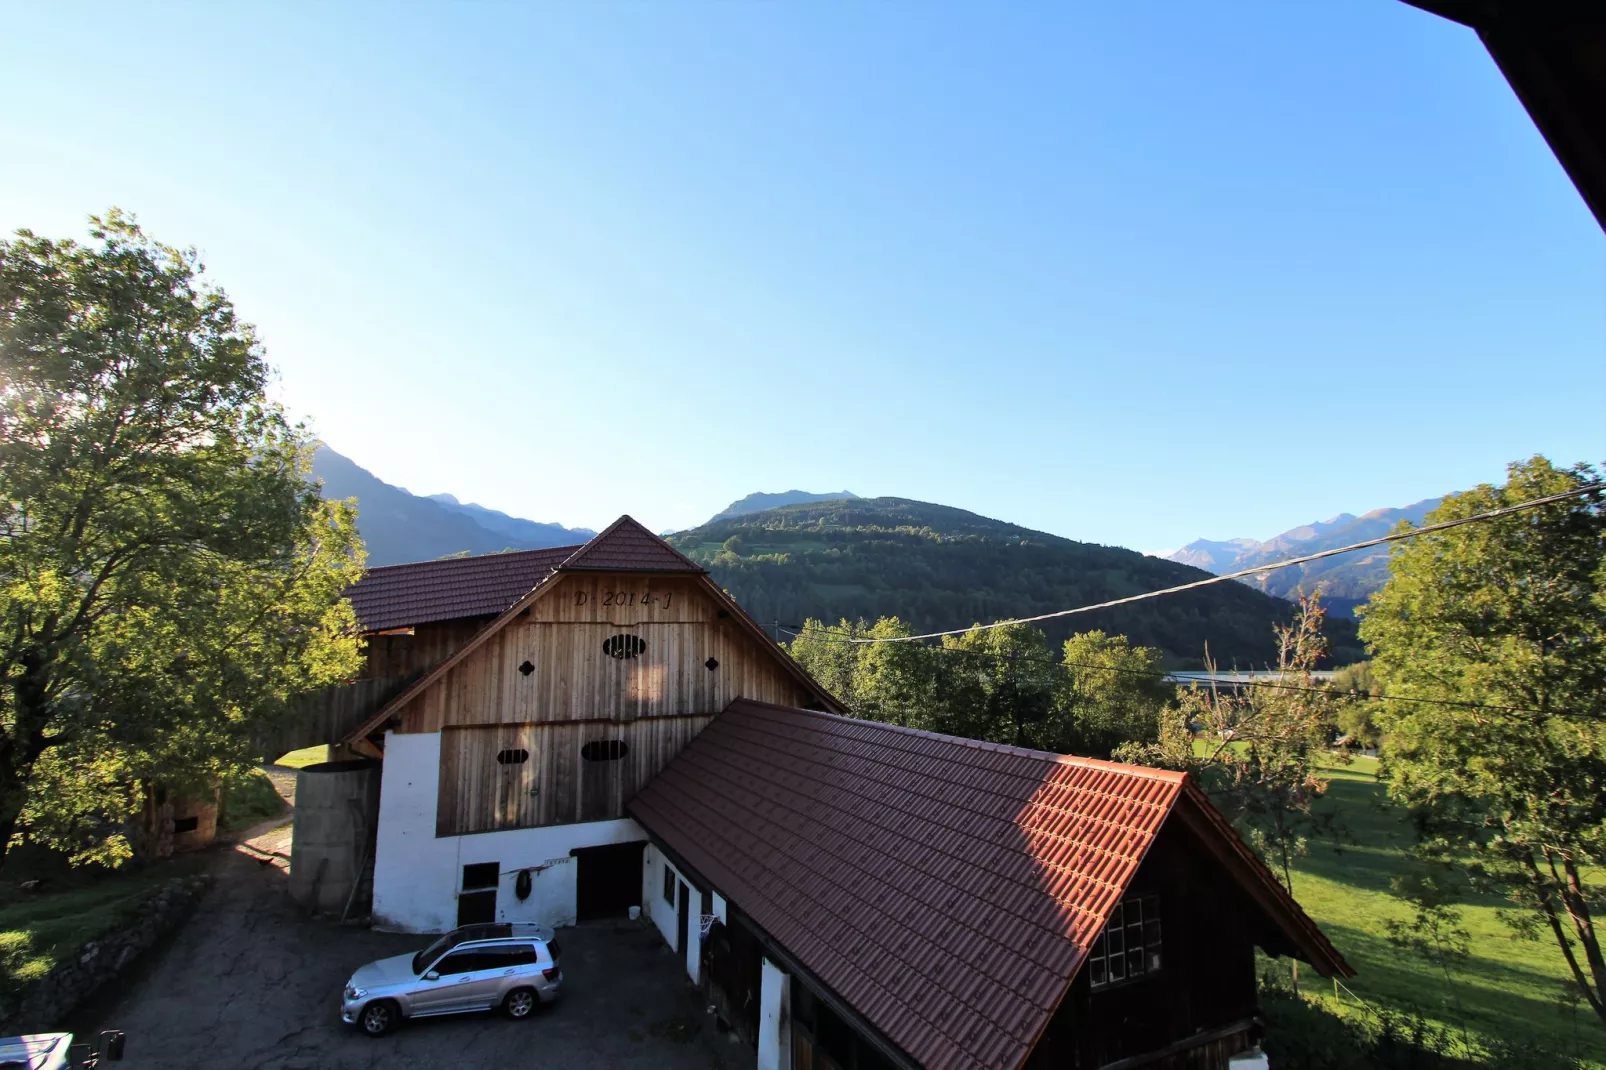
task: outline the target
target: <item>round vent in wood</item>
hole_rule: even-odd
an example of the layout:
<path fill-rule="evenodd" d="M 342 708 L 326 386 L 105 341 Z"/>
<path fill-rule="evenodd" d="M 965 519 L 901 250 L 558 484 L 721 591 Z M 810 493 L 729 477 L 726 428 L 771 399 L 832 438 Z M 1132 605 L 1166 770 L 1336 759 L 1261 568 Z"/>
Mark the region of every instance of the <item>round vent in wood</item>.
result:
<path fill-rule="evenodd" d="M 595 762 L 606 761 L 612 761 L 622 759 L 628 752 L 628 744 L 621 739 L 593 740 L 582 745 L 581 752 L 582 759 Z"/>
<path fill-rule="evenodd" d="M 510 748 L 499 751 L 496 757 L 497 763 L 503 765 L 523 764 L 529 760 L 529 753 L 526 749 L 518 748 Z"/>
<path fill-rule="evenodd" d="M 646 647 L 645 641 L 639 636 L 627 634 L 616 634 L 605 640 L 603 644 L 603 649 L 606 654 L 617 659 L 639 658 L 644 652 Z"/>

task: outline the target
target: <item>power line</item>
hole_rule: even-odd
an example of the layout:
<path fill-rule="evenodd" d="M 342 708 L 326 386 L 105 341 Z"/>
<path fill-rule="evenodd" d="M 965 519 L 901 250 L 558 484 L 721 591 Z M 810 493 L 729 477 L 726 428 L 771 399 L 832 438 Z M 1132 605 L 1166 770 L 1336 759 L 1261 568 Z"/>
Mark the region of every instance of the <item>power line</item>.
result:
<path fill-rule="evenodd" d="M 1569 717 L 1590 720 L 1606 719 L 1602 715 L 1561 710 L 1544 711 L 1525 707 L 1467 701 L 1381 694 L 1375 695 L 1367 691 L 1347 691 L 1266 681 L 1235 680 L 1228 683 L 1229 688 L 1261 688 L 1283 691 L 1320 694 L 1339 699 L 1381 702 L 1393 701 L 1537 716 Z M 1184 682 L 1168 679 L 1166 673 L 1060 660 L 1055 664 L 1081 669 L 1163 679 L 1179 687 L 1184 686 Z M 843 636 L 841 629 L 819 629 L 806 635 L 803 630 L 787 626 L 779 627 L 794 636 L 843 645 L 853 645 L 854 639 L 819 638 L 820 631 Z M 1013 657 L 988 651 L 968 650 L 956 647 L 924 646 L 929 650 L 971 657 L 984 657 L 1013 662 Z M 1216 680 L 1210 679 L 1211 689 L 1215 690 Z M 1196 685 L 1205 681 L 1190 681 Z"/>
<path fill-rule="evenodd" d="M 1592 483 L 1567 491 L 1461 518 L 1436 523 L 1282 561 L 1241 570 L 1159 590 L 1088 605 L 1036 615 L 910 636 L 852 638 L 850 642 L 862 644 L 913 642 L 1059 618 L 1101 610 L 1182 592 L 1381 545 L 1504 516 L 1600 491 L 1602 483 Z"/>

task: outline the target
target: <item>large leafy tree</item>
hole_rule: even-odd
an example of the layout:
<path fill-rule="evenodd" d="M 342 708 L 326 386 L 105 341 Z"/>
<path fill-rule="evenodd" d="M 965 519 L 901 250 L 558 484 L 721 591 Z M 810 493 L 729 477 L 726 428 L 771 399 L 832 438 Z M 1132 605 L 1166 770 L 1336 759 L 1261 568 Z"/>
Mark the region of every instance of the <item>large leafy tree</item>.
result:
<path fill-rule="evenodd" d="M 95 858 L 114 859 L 128 850 L 118 826 L 137 804 L 140 780 L 207 780 L 250 759 L 252 727 L 282 711 L 295 693 L 339 681 L 357 668 L 352 614 L 339 592 L 360 574 L 360 548 L 350 507 L 325 503 L 307 477 L 312 442 L 264 396 L 270 372 L 250 326 L 239 321 L 227 296 L 204 282 L 197 255 L 155 243 L 128 216 L 92 218 L 88 245 L 23 232 L 0 244 L 0 780 L 0 852 L 21 828 Z"/>
<path fill-rule="evenodd" d="M 1056 751 L 1104 757 L 1123 744 L 1154 742 L 1161 713 L 1174 697 L 1175 689 L 1165 681 L 1161 650 L 1129 644 L 1127 637 L 1095 630 L 1074 635 L 1064 642 L 1060 676 L 1052 710 L 1040 734 L 1045 746 Z"/>
<path fill-rule="evenodd" d="M 1597 869 L 1606 857 L 1606 502 L 1597 471 L 1585 465 L 1563 470 L 1537 457 L 1510 466 L 1504 487 L 1486 485 L 1448 499 L 1426 519 L 1431 522 L 1450 520 L 1574 489 L 1586 492 L 1570 500 L 1398 543 L 1390 561 L 1390 580 L 1365 609 L 1361 633 L 1375 653 L 1374 672 L 1387 689 L 1379 714 L 1390 792 L 1418 816 L 1423 854 L 1464 866 L 1479 883 L 1503 892 L 1514 905 L 1506 916 L 1521 934 L 1553 940 L 1584 1000 L 1606 1022 L 1606 966 L 1599 927 L 1603 903 Z"/>

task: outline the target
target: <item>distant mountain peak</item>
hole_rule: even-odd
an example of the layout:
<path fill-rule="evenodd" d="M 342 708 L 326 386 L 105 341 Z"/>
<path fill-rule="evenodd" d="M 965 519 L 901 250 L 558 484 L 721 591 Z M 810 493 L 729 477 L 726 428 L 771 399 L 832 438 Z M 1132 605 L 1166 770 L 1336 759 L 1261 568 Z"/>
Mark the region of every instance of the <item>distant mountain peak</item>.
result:
<path fill-rule="evenodd" d="M 585 528 L 572 529 L 556 524 L 534 522 L 472 504 L 462 504 L 453 494 L 415 495 L 402 488 L 385 482 L 324 444 L 315 453 L 312 472 L 327 499 L 356 498 L 358 503 L 357 526 L 366 546 L 369 566 L 433 559 L 454 554 L 478 554 L 576 544 L 587 541 L 595 532 Z"/>
<path fill-rule="evenodd" d="M 776 493 L 754 492 L 732 503 L 708 521 L 712 522 L 786 506 L 832 500 L 855 499 L 860 496 L 848 491 L 817 493 L 793 489 Z"/>
<path fill-rule="evenodd" d="M 1431 498 L 1399 508 L 1378 508 L 1358 516 L 1345 512 L 1326 520 L 1298 526 L 1264 541 L 1243 538 L 1224 541 L 1199 540 L 1164 556 L 1168 559 L 1221 574 L 1281 561 L 1372 539 L 1387 533 L 1403 520 L 1420 526 L 1426 514 L 1439 505 L 1443 498 Z M 1244 582 L 1279 597 L 1290 597 L 1320 589 L 1333 610 L 1340 616 L 1347 616 L 1386 581 L 1388 553 L 1373 549 L 1358 551 L 1258 575 Z"/>

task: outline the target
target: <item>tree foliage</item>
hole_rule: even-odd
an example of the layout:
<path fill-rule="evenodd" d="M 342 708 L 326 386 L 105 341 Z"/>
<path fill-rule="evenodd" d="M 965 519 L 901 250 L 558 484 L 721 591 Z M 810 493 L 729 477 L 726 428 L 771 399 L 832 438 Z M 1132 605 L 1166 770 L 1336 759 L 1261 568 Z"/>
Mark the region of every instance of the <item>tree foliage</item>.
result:
<path fill-rule="evenodd" d="M 811 619 L 790 646 L 794 657 L 859 717 L 973 738 L 1064 753 L 1105 756 L 1120 742 L 1153 740 L 1160 710 L 1174 692 L 1164 680 L 1159 650 L 1129 645 L 1125 637 L 1093 632 L 1071 637 L 1058 658 L 1042 632 L 1025 624 L 969 632 L 944 638 L 938 647 L 912 642 L 854 643 L 854 639 L 890 639 L 914 634 L 910 626 L 894 616 L 870 624 L 842 620 L 833 628 Z"/>
<path fill-rule="evenodd" d="M 1374 652 L 1373 669 L 1391 699 L 1423 699 L 1427 702 L 1387 701 L 1379 712 L 1390 793 L 1416 811 L 1424 856 L 1464 865 L 1479 886 L 1502 891 L 1516 908 L 1507 916 L 1522 934 L 1550 938 L 1590 1007 L 1606 1022 L 1606 966 L 1597 925 L 1603 899 L 1595 874 L 1606 855 L 1606 509 L 1597 471 L 1585 465 L 1562 470 L 1539 456 L 1510 466 L 1505 486 L 1483 486 L 1448 499 L 1426 519 L 1441 522 L 1565 491 L 1587 489 L 1583 497 L 1398 543 L 1390 561 L 1390 579 L 1365 610 L 1361 633 Z M 1475 708 L 1437 704 L 1446 701 L 1516 709 Z"/>
<path fill-rule="evenodd" d="M 1292 858 L 1305 852 L 1311 834 L 1330 830 L 1330 817 L 1312 805 L 1328 785 L 1316 772 L 1316 759 L 1327 752 L 1336 732 L 1335 698 L 1315 684 L 1311 673 L 1327 652 L 1322 631 L 1325 615 L 1316 595 L 1303 599 L 1295 623 L 1277 629 L 1278 677 L 1267 685 L 1236 690 L 1195 686 L 1181 693 L 1178 707 L 1165 709 L 1156 743 L 1120 746 L 1115 755 L 1122 760 L 1191 772 L 1220 809 L 1246 831 L 1251 842 L 1292 890 Z M 1203 747 L 1195 747 L 1196 734 Z"/>
<path fill-rule="evenodd" d="M 343 679 L 357 668 L 354 621 L 339 592 L 360 574 L 360 551 L 349 506 L 325 503 L 307 478 L 312 442 L 264 397 L 269 371 L 251 327 L 239 321 L 226 295 L 204 282 L 197 254 L 160 245 L 116 211 L 91 224 L 92 244 L 50 240 L 24 230 L 0 245 L 0 687 L 0 852 L 18 831 L 75 849 L 82 858 L 116 859 L 129 849 L 118 824 L 137 808 L 140 780 L 209 781 L 249 759 L 251 727 L 275 715 L 295 693 Z"/>

